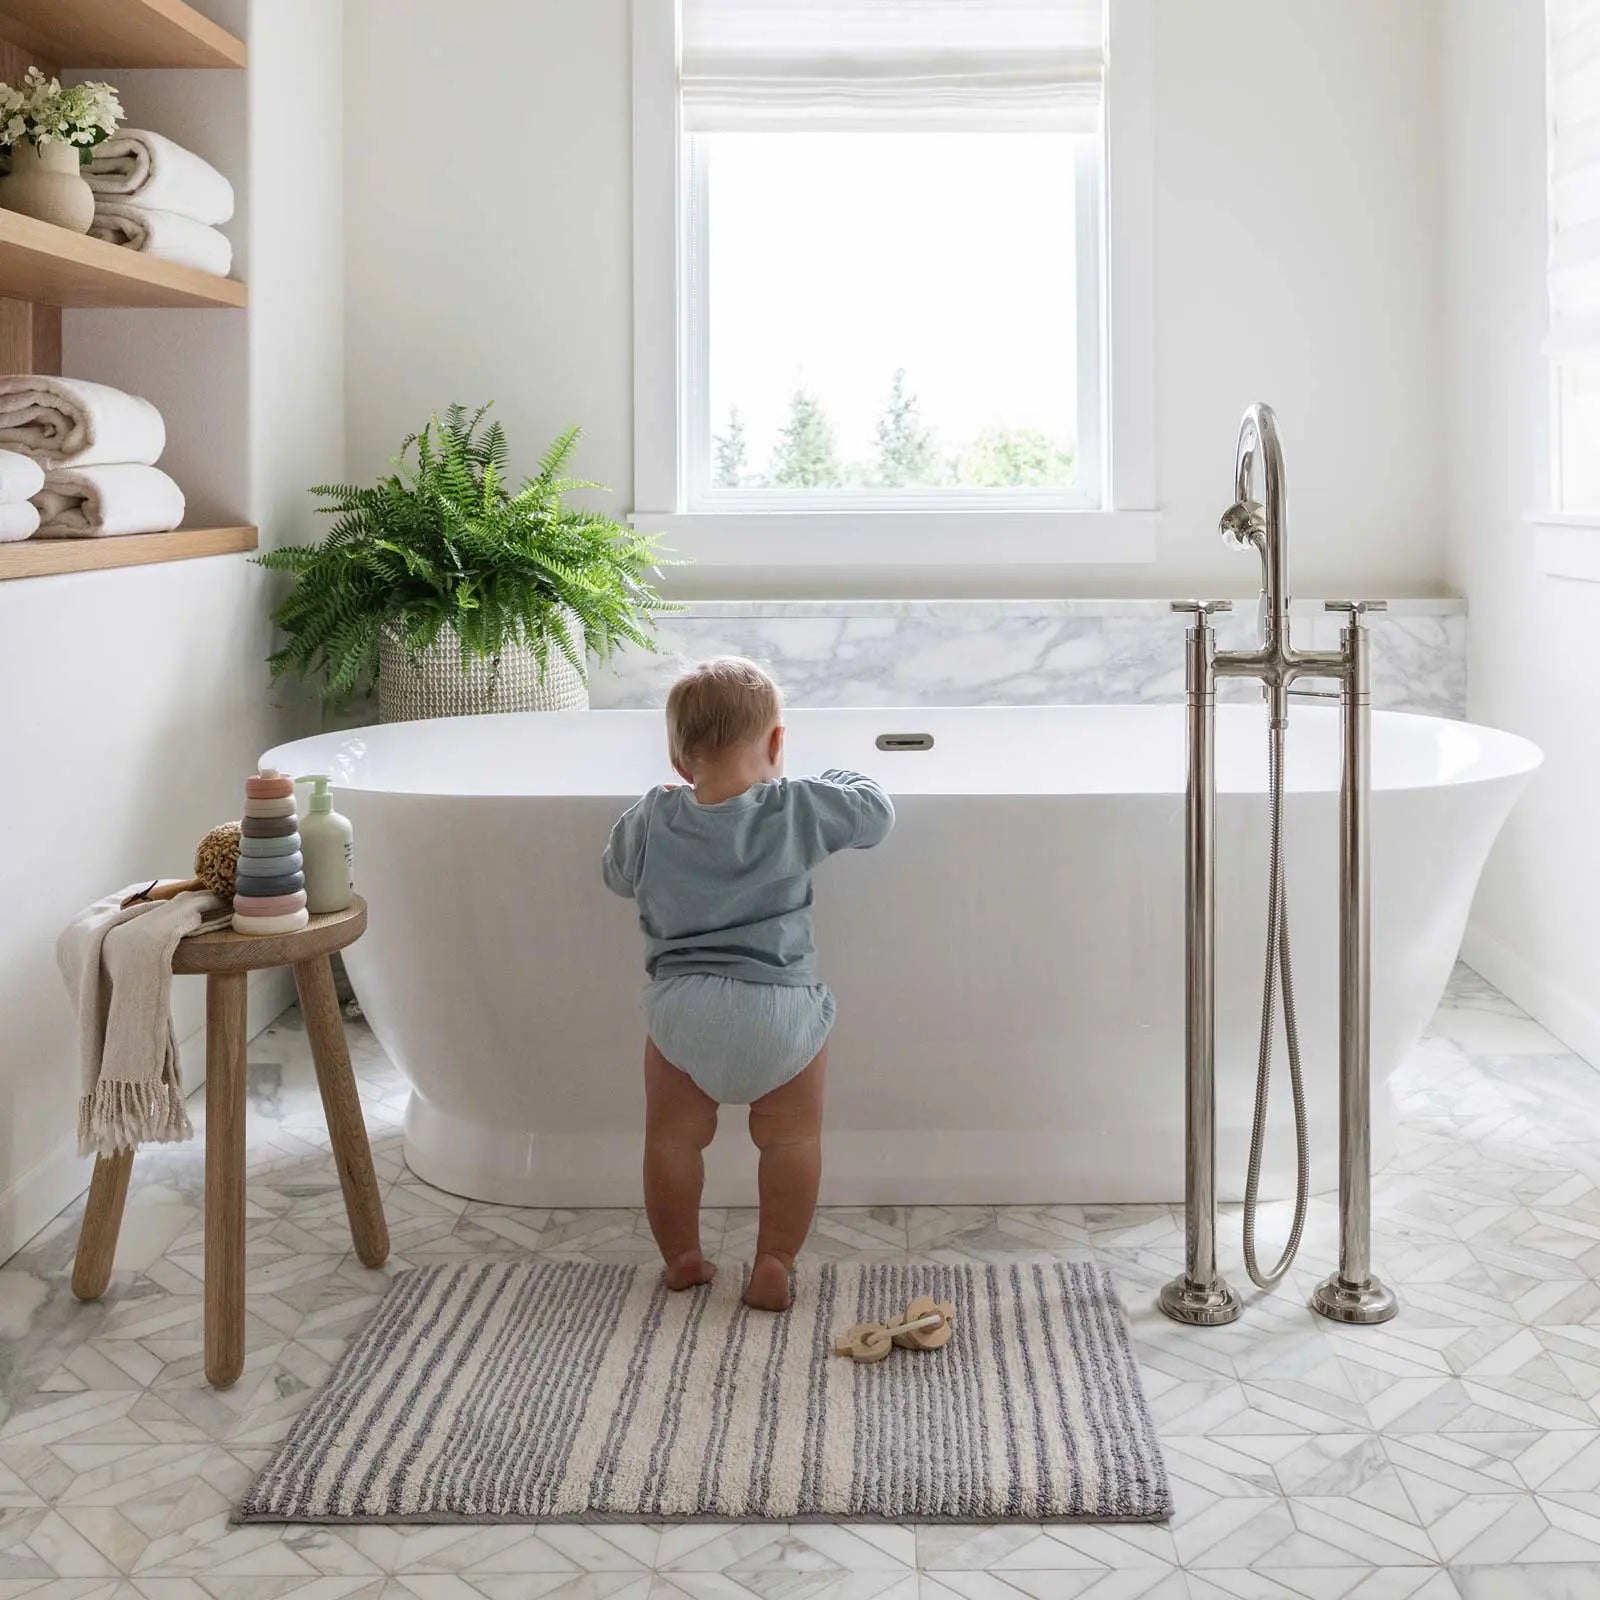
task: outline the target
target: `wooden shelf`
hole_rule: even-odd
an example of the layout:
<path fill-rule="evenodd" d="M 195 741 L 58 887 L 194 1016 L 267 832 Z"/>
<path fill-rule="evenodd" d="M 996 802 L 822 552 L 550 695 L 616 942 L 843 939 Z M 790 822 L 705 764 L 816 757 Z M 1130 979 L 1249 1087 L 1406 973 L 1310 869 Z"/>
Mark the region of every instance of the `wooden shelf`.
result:
<path fill-rule="evenodd" d="M 258 547 L 258 530 L 253 525 L 217 528 L 184 528 L 164 533 L 93 538 L 51 539 L 36 538 L 0 544 L 0 581 L 167 562 L 251 551 Z"/>
<path fill-rule="evenodd" d="M 0 210 L 0 296 L 60 307 L 182 307 L 243 308 L 249 294 L 244 283 L 162 260 L 10 211 Z"/>
<path fill-rule="evenodd" d="M 245 43 L 180 0 L 0 0 L 0 36 L 56 66 L 87 69 L 153 67 L 202 68 L 242 68 L 247 64 Z"/>

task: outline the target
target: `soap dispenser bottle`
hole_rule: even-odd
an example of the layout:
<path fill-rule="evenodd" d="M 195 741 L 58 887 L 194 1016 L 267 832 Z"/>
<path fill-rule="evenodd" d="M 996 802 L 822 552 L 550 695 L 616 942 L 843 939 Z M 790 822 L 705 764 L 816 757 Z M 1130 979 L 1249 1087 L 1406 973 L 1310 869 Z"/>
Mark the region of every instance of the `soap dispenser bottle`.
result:
<path fill-rule="evenodd" d="M 327 775 L 313 775 L 295 780 L 314 784 L 308 812 L 299 821 L 307 910 L 315 915 L 346 910 L 353 897 L 352 854 L 353 829 L 349 820 L 332 809 L 331 780 Z"/>

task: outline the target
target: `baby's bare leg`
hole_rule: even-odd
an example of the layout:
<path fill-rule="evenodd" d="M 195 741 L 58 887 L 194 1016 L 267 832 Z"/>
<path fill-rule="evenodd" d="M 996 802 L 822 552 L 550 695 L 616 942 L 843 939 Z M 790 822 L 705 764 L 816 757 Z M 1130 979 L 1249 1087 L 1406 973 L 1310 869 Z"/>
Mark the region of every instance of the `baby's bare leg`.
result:
<path fill-rule="evenodd" d="M 647 1219 L 666 1265 L 666 1282 L 671 1289 L 682 1289 L 710 1281 L 716 1270 L 701 1254 L 699 1230 L 700 1202 L 704 1179 L 703 1151 L 715 1134 L 718 1106 L 688 1075 L 667 1061 L 652 1040 L 647 1039 L 645 1054 L 646 1120 L 644 1184 Z"/>
<path fill-rule="evenodd" d="M 827 1049 L 826 1045 L 800 1074 L 750 1105 L 750 1134 L 759 1151 L 758 1186 L 760 1208 L 757 1245 L 745 1302 L 758 1308 L 782 1312 L 790 1303 L 789 1276 L 812 1224 L 821 1176 L 821 1129 Z"/>

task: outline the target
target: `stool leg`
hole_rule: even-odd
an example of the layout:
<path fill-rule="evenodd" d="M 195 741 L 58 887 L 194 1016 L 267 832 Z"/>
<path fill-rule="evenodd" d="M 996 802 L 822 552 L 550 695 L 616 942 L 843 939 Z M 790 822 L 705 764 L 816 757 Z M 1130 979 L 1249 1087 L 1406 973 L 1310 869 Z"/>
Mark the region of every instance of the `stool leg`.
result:
<path fill-rule="evenodd" d="M 293 969 L 356 1253 L 369 1268 L 381 1266 L 389 1254 L 389 1239 L 361 1107 L 342 1023 L 329 958 L 321 957 L 295 964 Z"/>
<path fill-rule="evenodd" d="M 246 1002 L 248 982 L 246 973 L 212 973 L 207 980 L 206 1169 L 204 1223 L 204 1336 L 206 1377 L 213 1385 L 225 1389 L 238 1379 L 244 1364 Z"/>
<path fill-rule="evenodd" d="M 72 1289 L 77 1298 L 84 1301 L 97 1300 L 109 1285 L 135 1151 L 130 1148 L 96 1158 L 73 1270 Z"/>

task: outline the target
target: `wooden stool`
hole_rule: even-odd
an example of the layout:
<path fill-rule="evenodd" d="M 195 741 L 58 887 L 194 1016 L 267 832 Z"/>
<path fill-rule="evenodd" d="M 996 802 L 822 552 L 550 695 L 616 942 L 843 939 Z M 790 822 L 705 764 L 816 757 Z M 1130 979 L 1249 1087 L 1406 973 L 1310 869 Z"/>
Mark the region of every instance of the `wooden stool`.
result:
<path fill-rule="evenodd" d="M 206 1378 L 219 1388 L 235 1383 L 244 1365 L 246 1014 L 248 973 L 259 969 L 292 966 L 356 1252 L 367 1267 L 381 1266 L 388 1256 L 389 1241 L 354 1076 L 342 1026 L 329 956 L 357 940 L 368 925 L 365 902 L 357 896 L 346 911 L 311 917 L 307 928 L 285 935 L 245 936 L 226 930 L 196 935 L 180 942 L 173 959 L 174 974 L 203 974 L 207 977 L 204 1247 L 204 1345 Z M 74 1268 L 73 1291 L 83 1301 L 98 1299 L 109 1283 L 133 1159 L 132 1149 L 96 1159 Z"/>

